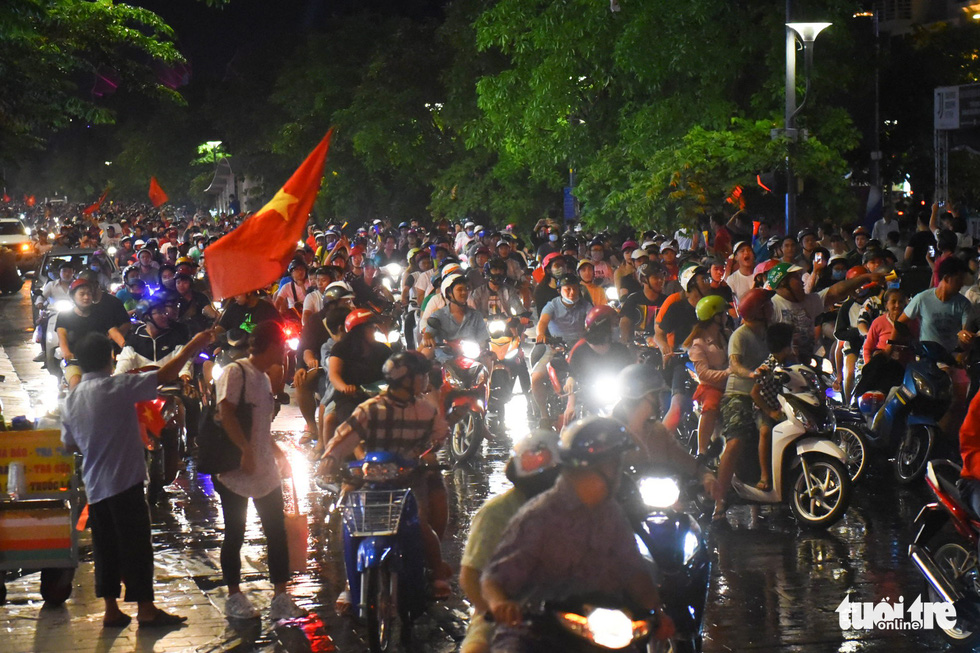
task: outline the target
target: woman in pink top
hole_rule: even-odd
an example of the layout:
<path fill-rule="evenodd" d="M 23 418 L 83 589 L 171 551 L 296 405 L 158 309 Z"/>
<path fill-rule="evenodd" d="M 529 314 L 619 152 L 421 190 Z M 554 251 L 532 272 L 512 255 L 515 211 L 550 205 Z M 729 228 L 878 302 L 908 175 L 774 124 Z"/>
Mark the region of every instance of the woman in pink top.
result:
<path fill-rule="evenodd" d="M 720 407 L 720 403 L 729 375 L 727 348 L 729 343 L 723 329 L 727 316 L 728 304 L 721 296 L 713 295 L 702 298 L 695 307 L 698 321 L 683 346 L 688 349 L 690 359 L 700 380 L 700 384 L 694 395 L 693 399 L 701 404 L 702 410 L 698 428 L 698 454 L 706 452 L 712 436 Z"/>
<path fill-rule="evenodd" d="M 907 344 L 910 339 L 910 333 L 907 327 L 898 321 L 907 303 L 904 293 L 898 289 L 891 289 L 886 292 L 884 297 L 885 305 L 885 313 L 874 320 L 869 329 L 863 348 L 863 353 L 865 364 L 869 363 L 876 353 L 881 352 L 891 358 L 895 358 L 904 365 L 912 360 L 912 353 L 906 348 L 896 349 L 887 342 L 893 339 Z"/>

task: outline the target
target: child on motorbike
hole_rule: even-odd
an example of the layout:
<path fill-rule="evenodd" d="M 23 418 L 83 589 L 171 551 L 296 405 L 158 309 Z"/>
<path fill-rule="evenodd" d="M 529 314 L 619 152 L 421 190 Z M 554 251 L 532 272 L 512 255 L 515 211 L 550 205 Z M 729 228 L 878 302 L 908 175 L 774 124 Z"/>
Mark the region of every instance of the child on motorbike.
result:
<path fill-rule="evenodd" d="M 320 474 L 331 475 L 339 464 L 357 452 L 385 451 L 396 454 L 407 461 L 420 459 L 427 463 L 435 463 L 435 453 L 448 435 L 448 427 L 437 407 L 422 397 L 427 388 L 431 363 L 417 351 L 405 351 L 392 356 L 384 363 L 383 374 L 389 386 L 385 392 L 358 405 L 348 419 L 340 424 L 326 447 Z M 446 491 L 439 473 L 415 473 L 409 481 L 418 503 L 427 565 L 434 575 L 433 592 L 436 598 L 447 598 L 451 590 L 446 580 L 453 573 L 441 556 L 439 537 L 445 529 L 448 512 Z M 343 599 L 350 599 L 342 595 L 338 600 L 338 608 L 342 608 Z"/>
<path fill-rule="evenodd" d="M 781 391 L 781 385 L 774 375 L 775 368 L 789 364 L 793 358 L 792 340 L 793 336 L 793 326 L 786 323 L 777 323 L 769 326 L 766 331 L 766 337 L 771 353 L 758 370 L 755 377 L 755 384 L 751 392 L 752 399 L 761 411 L 758 453 L 760 468 L 760 482 L 756 485 L 759 489 L 768 491 L 771 487 L 771 442 L 772 428 L 784 418 L 777 398 Z"/>
<path fill-rule="evenodd" d="M 728 303 L 720 295 L 710 295 L 699 300 L 695 308 L 698 321 L 682 345 L 687 348 L 699 380 L 699 385 L 692 398 L 701 405 L 701 414 L 698 426 L 698 455 L 706 453 L 714 431 L 721 400 L 730 371 L 727 357 L 728 339 L 724 330 L 727 320 Z"/>
<path fill-rule="evenodd" d="M 537 430 L 516 443 L 505 472 L 514 487 L 488 500 L 473 517 L 461 562 L 459 584 L 473 608 L 466 635 L 461 645 L 460 653 L 485 653 L 489 651 L 493 633 L 493 624 L 484 618 L 489 606 L 480 589 L 480 575 L 490 559 L 511 519 L 525 503 L 553 485 L 559 471 L 558 434 L 550 430 Z"/>

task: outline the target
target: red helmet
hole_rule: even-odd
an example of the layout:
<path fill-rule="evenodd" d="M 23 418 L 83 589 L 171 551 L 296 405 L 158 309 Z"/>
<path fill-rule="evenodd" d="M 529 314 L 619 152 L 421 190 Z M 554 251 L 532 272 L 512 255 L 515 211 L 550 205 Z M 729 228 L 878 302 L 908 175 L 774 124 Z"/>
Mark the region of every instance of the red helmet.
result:
<path fill-rule="evenodd" d="M 755 275 L 762 274 L 766 274 L 774 267 L 779 263 L 779 259 L 770 259 L 756 265 L 753 274 Z"/>
<path fill-rule="evenodd" d="M 82 287 L 87 287 L 92 290 L 92 284 L 88 279 L 82 278 L 76 278 L 71 284 L 69 288 L 69 295 L 73 296 L 78 289 Z"/>
<path fill-rule="evenodd" d="M 856 277 L 868 274 L 870 272 L 863 266 L 859 265 L 851 268 L 847 271 L 846 275 L 846 279 L 852 279 Z"/>
<path fill-rule="evenodd" d="M 558 252 L 553 252 L 547 255 L 546 255 L 541 264 L 542 269 L 547 270 L 548 266 L 555 260 L 564 256 Z"/>
<path fill-rule="evenodd" d="M 364 246 L 360 245 L 354 245 L 350 250 L 350 256 L 360 255 L 364 256 L 366 252 Z"/>
<path fill-rule="evenodd" d="M 738 303 L 738 314 L 744 320 L 761 321 L 771 314 L 772 309 L 771 300 L 771 293 L 759 288 L 753 288 L 746 292 Z"/>
<path fill-rule="evenodd" d="M 353 310 L 347 317 L 345 320 L 345 328 L 347 332 L 349 332 L 358 326 L 373 321 L 375 317 L 374 313 L 366 309 L 359 308 Z"/>
<path fill-rule="evenodd" d="M 585 320 L 585 327 L 588 332 L 596 327 L 601 328 L 609 327 L 614 324 L 617 318 L 617 311 L 609 306 L 598 306 L 591 309 L 588 313 Z"/>

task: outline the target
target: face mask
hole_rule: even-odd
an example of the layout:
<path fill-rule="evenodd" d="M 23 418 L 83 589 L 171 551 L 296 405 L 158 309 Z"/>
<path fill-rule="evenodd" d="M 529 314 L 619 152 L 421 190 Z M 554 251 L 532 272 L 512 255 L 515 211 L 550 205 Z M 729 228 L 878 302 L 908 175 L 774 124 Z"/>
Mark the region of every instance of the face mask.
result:
<path fill-rule="evenodd" d="M 549 241 L 554 242 L 555 242 L 559 239 L 558 238 L 557 234 L 550 234 L 549 237 Z"/>
<path fill-rule="evenodd" d="M 563 295 L 561 295 L 561 300 L 563 304 L 568 305 L 572 305 L 576 302 L 575 301 L 567 298 Z"/>
<path fill-rule="evenodd" d="M 557 278 L 565 274 L 566 271 L 564 267 L 552 266 L 552 275 Z"/>
<path fill-rule="evenodd" d="M 832 279 L 838 281 L 844 279 L 846 272 L 843 270 L 836 270 L 836 269 L 832 271 Z"/>
<path fill-rule="evenodd" d="M 467 235 L 472 237 L 474 235 L 474 231 L 471 229 L 467 229 L 466 231 Z"/>

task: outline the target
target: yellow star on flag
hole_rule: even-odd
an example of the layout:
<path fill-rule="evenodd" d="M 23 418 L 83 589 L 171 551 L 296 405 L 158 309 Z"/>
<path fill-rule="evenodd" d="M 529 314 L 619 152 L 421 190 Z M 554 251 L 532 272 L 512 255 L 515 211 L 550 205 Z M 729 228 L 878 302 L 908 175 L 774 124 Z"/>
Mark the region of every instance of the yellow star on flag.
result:
<path fill-rule="evenodd" d="M 289 221 L 289 207 L 299 201 L 299 198 L 289 194 L 282 187 L 276 194 L 263 208 L 260 213 L 270 210 L 278 213 L 283 217 L 284 221 Z"/>
<path fill-rule="evenodd" d="M 154 414 L 152 410 L 149 406 L 145 406 L 143 412 L 144 416 L 148 421 L 152 421 Z"/>

